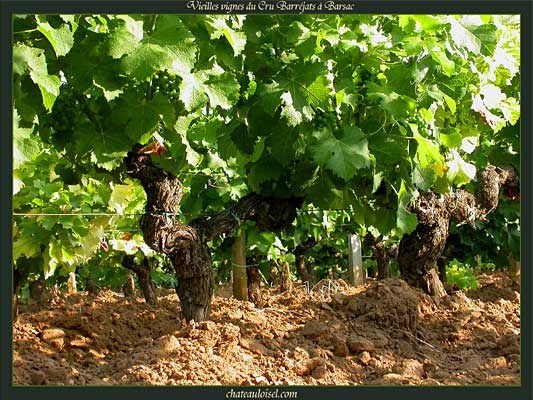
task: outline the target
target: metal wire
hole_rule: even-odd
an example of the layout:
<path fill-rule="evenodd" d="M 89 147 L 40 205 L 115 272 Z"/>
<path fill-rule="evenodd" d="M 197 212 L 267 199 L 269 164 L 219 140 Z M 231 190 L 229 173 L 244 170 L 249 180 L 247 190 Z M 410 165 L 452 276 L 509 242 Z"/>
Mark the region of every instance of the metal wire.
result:
<path fill-rule="evenodd" d="M 67 216 L 123 216 L 123 217 L 130 216 L 156 215 L 175 216 L 190 216 L 205 217 L 214 216 L 218 214 L 196 214 L 183 212 L 177 213 L 155 212 L 131 213 L 121 213 L 123 214 L 115 213 L 21 213 L 13 212 L 12 216 L 24 216 L 28 217 L 49 216 L 56 216 L 60 217 Z M 295 212 L 303 213 L 326 212 L 335 212 L 342 211 L 353 212 L 353 210 L 347 209 L 300 209 Z"/>
<path fill-rule="evenodd" d="M 25 216 L 29 217 L 48 216 L 57 216 L 61 217 L 66 216 L 109 216 L 113 217 L 117 216 L 121 216 L 125 217 L 130 216 L 156 215 L 173 216 L 180 216 L 191 215 L 204 216 L 215 215 L 213 214 L 203 214 L 181 213 L 175 213 L 155 212 L 133 213 L 125 213 L 121 214 L 117 213 L 15 213 L 14 211 L 13 216 Z"/>

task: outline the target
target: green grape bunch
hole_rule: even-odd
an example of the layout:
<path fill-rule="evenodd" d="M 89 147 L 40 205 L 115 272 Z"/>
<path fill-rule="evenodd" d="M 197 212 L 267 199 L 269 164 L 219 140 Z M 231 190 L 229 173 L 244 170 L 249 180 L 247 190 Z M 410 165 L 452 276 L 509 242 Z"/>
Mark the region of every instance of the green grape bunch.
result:
<path fill-rule="evenodd" d="M 432 129 L 430 124 L 423 118 L 419 112 L 415 112 L 415 113 L 409 116 L 407 120 L 408 123 L 415 124 L 418 128 L 419 133 L 423 136 L 426 137 L 432 136 Z"/>
<path fill-rule="evenodd" d="M 152 81 L 152 91 L 160 93 L 166 95 L 171 100 L 177 100 L 179 95 L 179 81 L 175 75 L 165 70 L 161 72 L 154 74 Z"/>
<path fill-rule="evenodd" d="M 72 130 L 76 123 L 79 119 L 82 112 L 81 106 L 73 88 L 67 85 L 61 88 L 60 94 L 54 104 L 52 111 L 52 120 L 51 122 L 52 128 L 58 132 L 63 132 Z"/>
<path fill-rule="evenodd" d="M 333 131 L 339 130 L 340 126 L 340 122 L 337 115 L 334 111 L 330 111 L 326 112 L 320 109 L 319 108 L 316 112 L 314 120 L 314 127 L 318 130 L 322 129 L 327 128 Z"/>

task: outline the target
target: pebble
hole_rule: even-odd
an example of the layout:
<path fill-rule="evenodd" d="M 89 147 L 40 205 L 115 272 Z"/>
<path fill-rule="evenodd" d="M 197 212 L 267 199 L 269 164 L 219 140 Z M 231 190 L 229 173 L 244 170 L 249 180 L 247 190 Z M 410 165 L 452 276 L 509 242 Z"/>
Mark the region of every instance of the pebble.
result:
<path fill-rule="evenodd" d="M 507 368 L 507 360 L 502 356 L 498 357 L 489 359 L 486 365 L 487 365 L 487 367 L 496 369 Z"/>
<path fill-rule="evenodd" d="M 407 376 L 422 377 L 425 373 L 424 369 L 424 365 L 417 360 L 413 359 L 405 359 L 401 361 L 401 366 L 400 370 L 402 375 Z"/>
<path fill-rule="evenodd" d="M 447 379 L 450 377 L 450 373 L 446 371 L 442 370 L 438 370 L 433 374 L 433 378 L 435 379 L 444 380 L 442 379 Z"/>
<path fill-rule="evenodd" d="M 158 338 L 155 342 L 155 343 L 158 349 L 159 350 L 166 353 L 171 353 L 175 351 L 180 347 L 180 343 L 176 337 L 172 335 L 165 335 Z"/>
<path fill-rule="evenodd" d="M 212 321 L 201 321 L 199 324 L 198 328 L 202 330 L 213 332 L 215 332 L 217 329 L 217 324 Z"/>
<path fill-rule="evenodd" d="M 65 336 L 65 332 L 61 329 L 53 328 L 49 328 L 51 329 L 46 329 L 42 332 L 41 337 L 45 342 L 50 342 L 55 339 L 61 339 Z"/>
<path fill-rule="evenodd" d="M 349 355 L 349 349 L 346 343 L 344 342 L 339 342 L 335 344 L 333 351 L 336 356 L 341 357 L 345 357 Z"/>
<path fill-rule="evenodd" d="M 369 364 L 372 359 L 369 352 L 365 351 L 363 352 L 362 352 L 359 358 L 360 361 L 365 365 L 369 365 Z"/>
<path fill-rule="evenodd" d="M 185 372 L 181 370 L 176 370 L 178 371 L 174 371 L 170 377 L 170 378 L 174 379 L 178 381 L 178 380 L 182 380 L 186 378 L 187 376 Z"/>
<path fill-rule="evenodd" d="M 308 321 L 304 326 L 300 333 L 301 333 L 302 336 L 310 338 L 317 338 L 325 334 L 329 331 L 328 327 L 326 326 L 322 323 L 318 321 Z"/>
<path fill-rule="evenodd" d="M 313 370 L 311 374 L 313 378 L 317 379 L 321 379 L 325 377 L 327 374 L 327 369 L 325 365 L 320 365 L 313 369 Z"/>
<path fill-rule="evenodd" d="M 46 375 L 41 371 L 35 371 L 31 373 L 30 377 L 30 381 L 32 385 L 42 385 L 44 384 L 46 379 Z"/>
<path fill-rule="evenodd" d="M 75 340 L 71 340 L 69 343 L 70 346 L 76 348 L 84 348 L 88 347 L 88 342 L 87 344 L 84 340 L 78 339 L 73 339 Z"/>
<path fill-rule="evenodd" d="M 375 350 L 375 346 L 374 343 L 367 339 L 354 335 L 348 337 L 346 341 L 347 346 L 351 352 L 357 353 L 361 353 L 365 351 L 369 352 Z"/>
<path fill-rule="evenodd" d="M 393 373 L 387 373 L 389 374 L 385 374 L 382 378 L 384 382 L 389 383 L 409 383 L 409 380 L 405 377 L 401 375 Z"/>
<path fill-rule="evenodd" d="M 63 368 L 53 367 L 49 367 L 42 370 L 46 376 L 47 380 L 48 381 L 56 383 L 63 383 L 66 381 L 67 377 L 67 371 Z"/>
<path fill-rule="evenodd" d="M 257 354 L 265 355 L 269 355 L 273 352 L 267 348 L 262 344 L 255 340 L 250 338 L 240 338 L 239 343 L 242 347 L 251 351 Z"/>

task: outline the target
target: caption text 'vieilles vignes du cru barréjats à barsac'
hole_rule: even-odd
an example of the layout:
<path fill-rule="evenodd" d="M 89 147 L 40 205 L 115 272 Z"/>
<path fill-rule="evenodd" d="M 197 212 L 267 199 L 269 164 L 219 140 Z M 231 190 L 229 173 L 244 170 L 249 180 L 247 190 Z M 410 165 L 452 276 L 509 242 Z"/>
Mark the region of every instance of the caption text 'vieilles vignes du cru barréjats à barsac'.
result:
<path fill-rule="evenodd" d="M 194 0 L 187 3 L 187 8 L 195 11 L 222 12 L 230 13 L 233 12 L 259 11 L 271 11 L 300 12 L 341 11 L 354 11 L 354 3 L 329 1 L 319 2 L 312 2 L 264 1 L 228 1 L 223 3 L 219 2 Z"/>

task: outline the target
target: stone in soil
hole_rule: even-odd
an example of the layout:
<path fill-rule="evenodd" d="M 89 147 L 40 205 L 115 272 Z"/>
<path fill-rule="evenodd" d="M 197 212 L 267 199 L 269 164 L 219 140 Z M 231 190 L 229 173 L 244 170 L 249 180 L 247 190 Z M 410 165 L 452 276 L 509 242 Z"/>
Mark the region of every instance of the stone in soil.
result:
<path fill-rule="evenodd" d="M 315 339 L 320 337 L 326 334 L 330 329 L 322 323 L 318 321 L 308 321 L 304 326 L 300 333 L 303 336 L 311 339 Z"/>
<path fill-rule="evenodd" d="M 365 351 L 371 352 L 375 350 L 374 343 L 369 340 L 359 336 L 353 335 L 348 337 L 346 341 L 347 346 L 351 352 L 357 353 L 361 353 Z"/>
<path fill-rule="evenodd" d="M 30 374 L 30 381 L 31 385 L 40 385 L 44 384 L 46 380 L 46 376 L 44 372 L 40 371 L 35 371 Z"/>
<path fill-rule="evenodd" d="M 53 328 L 49 328 L 51 329 L 46 329 L 42 332 L 41 337 L 43 341 L 50 343 L 52 340 L 57 339 L 61 339 L 65 336 L 65 332 L 61 329 Z"/>
<path fill-rule="evenodd" d="M 344 342 L 337 342 L 334 346 L 334 347 L 333 351 L 336 356 L 341 357 L 345 357 L 349 355 L 350 351 L 346 343 Z"/>
<path fill-rule="evenodd" d="M 264 355 L 268 355 L 272 353 L 272 351 L 267 348 L 262 344 L 256 340 L 255 339 L 247 338 L 241 338 L 239 341 L 240 346 L 253 352 L 254 353 Z"/>

